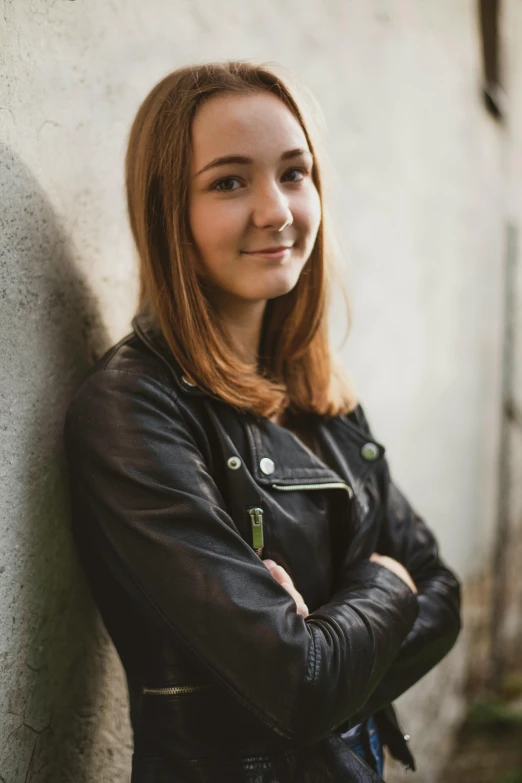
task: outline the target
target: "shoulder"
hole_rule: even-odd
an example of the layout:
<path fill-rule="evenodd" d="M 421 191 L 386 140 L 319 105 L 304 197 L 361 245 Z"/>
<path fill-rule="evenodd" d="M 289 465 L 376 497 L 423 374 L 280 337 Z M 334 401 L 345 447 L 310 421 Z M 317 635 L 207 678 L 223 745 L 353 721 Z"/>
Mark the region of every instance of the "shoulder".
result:
<path fill-rule="evenodd" d="M 176 407 L 177 391 L 167 367 L 136 338 L 135 334 L 131 333 L 109 348 L 95 363 L 76 388 L 68 404 L 65 421 L 66 431 L 74 422 L 77 426 L 83 423 L 91 425 L 113 423 L 117 408 L 120 423 L 123 411 L 139 410 L 145 403 L 152 403 L 161 407 L 167 406 L 174 411 Z"/>
<path fill-rule="evenodd" d="M 133 384 L 132 376 L 144 379 L 163 386 L 176 396 L 176 389 L 172 381 L 172 376 L 168 369 L 162 361 L 143 345 L 135 333 L 131 332 L 111 347 L 97 360 L 75 392 L 80 393 L 83 387 L 91 382 L 93 377 L 97 383 L 103 383 L 104 379 L 119 373 L 122 385 L 126 383 Z"/>
<path fill-rule="evenodd" d="M 118 448 L 118 444 L 134 442 L 136 446 L 159 441 L 167 437 L 194 442 L 199 452 L 209 458 L 209 425 L 202 396 L 190 388 L 185 389 L 180 377 L 162 354 L 155 353 L 133 332 L 108 349 L 96 362 L 76 389 L 67 406 L 63 432 L 67 451 L 75 450 L 94 440 L 111 448 Z"/>

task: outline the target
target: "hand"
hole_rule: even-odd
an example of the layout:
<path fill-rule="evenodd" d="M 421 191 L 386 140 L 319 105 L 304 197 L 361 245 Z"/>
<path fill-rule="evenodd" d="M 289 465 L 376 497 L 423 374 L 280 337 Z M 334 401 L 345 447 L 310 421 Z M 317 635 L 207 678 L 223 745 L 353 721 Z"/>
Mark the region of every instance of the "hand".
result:
<path fill-rule="evenodd" d="M 308 609 L 301 594 L 296 590 L 290 577 L 283 567 L 278 565 L 272 559 L 267 559 L 262 561 L 279 584 L 284 587 L 294 600 L 296 604 L 298 614 L 305 617 L 309 614 Z"/>
<path fill-rule="evenodd" d="M 381 555 L 375 552 L 369 557 L 370 561 L 375 562 L 387 568 L 394 573 L 406 583 L 415 594 L 419 593 L 411 576 L 405 567 L 398 561 L 390 557 Z"/>

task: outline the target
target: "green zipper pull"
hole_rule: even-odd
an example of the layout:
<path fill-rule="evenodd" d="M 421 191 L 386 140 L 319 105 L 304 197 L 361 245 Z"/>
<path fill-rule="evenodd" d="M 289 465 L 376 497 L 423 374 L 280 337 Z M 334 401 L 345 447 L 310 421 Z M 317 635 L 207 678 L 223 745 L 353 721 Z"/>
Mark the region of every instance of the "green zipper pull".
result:
<path fill-rule="evenodd" d="M 264 545 L 263 526 L 263 509 L 255 507 L 248 510 L 250 516 L 252 528 L 252 532 L 253 548 L 260 557 Z"/>

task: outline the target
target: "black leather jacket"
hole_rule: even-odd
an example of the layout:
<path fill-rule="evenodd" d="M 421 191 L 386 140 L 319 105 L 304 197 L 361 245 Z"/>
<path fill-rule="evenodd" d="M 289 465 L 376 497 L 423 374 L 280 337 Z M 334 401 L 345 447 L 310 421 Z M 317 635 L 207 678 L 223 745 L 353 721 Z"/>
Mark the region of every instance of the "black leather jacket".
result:
<path fill-rule="evenodd" d="M 68 409 L 65 427 L 66 455 L 69 463 L 73 530 L 78 552 L 106 625 L 126 670 L 134 741 L 132 783 L 291 783 L 315 783 L 381 780 L 348 746 L 339 733 L 373 714 L 389 752 L 414 769 L 414 763 L 390 703 L 426 673 L 450 650 L 459 632 L 460 585 L 454 574 L 441 562 L 434 537 L 391 480 L 382 445 L 373 438 L 360 405 L 352 414 L 312 422 L 324 457 L 320 459 L 291 432 L 262 417 L 240 413 L 186 381 L 149 315 L 142 313 L 133 320 L 134 331 L 103 355 L 78 389 Z M 306 619 L 296 613 L 295 602 L 261 562 L 270 557 L 287 570 L 311 612 Z M 368 559 L 374 550 L 402 561 L 417 584 L 418 596 L 390 570 Z"/>

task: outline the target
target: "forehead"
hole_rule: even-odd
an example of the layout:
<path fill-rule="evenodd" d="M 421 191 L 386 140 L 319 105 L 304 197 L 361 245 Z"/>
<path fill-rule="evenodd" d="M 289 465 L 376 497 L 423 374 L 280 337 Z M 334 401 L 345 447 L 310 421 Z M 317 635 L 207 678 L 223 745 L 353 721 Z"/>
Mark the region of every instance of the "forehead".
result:
<path fill-rule="evenodd" d="M 226 95 L 215 96 L 207 101 L 198 109 L 192 125 L 192 135 L 193 163 L 195 168 L 206 163 L 210 158 L 233 154 L 255 157 L 279 157 L 281 153 L 288 149 L 300 147 L 308 150 L 306 137 L 300 124 L 287 106 L 276 96 L 266 91 L 252 94 Z"/>

